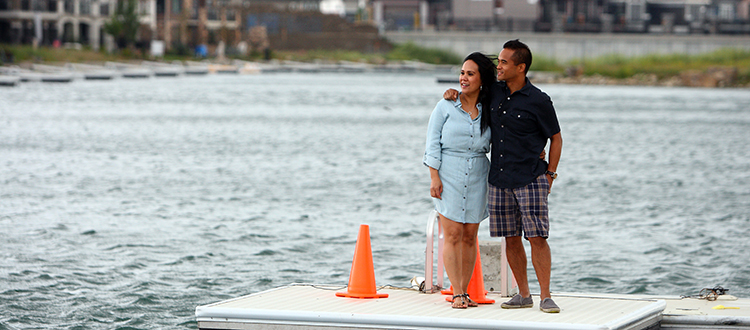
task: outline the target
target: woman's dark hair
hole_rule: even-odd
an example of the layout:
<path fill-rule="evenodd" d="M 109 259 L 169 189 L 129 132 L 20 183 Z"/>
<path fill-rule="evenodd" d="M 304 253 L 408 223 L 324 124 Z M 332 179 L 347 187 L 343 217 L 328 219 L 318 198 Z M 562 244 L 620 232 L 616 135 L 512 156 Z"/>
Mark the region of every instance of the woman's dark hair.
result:
<path fill-rule="evenodd" d="M 464 62 L 471 60 L 477 64 L 480 77 L 482 83 L 482 87 L 480 91 L 478 100 L 482 105 L 481 130 L 483 133 L 490 125 L 490 117 L 491 87 L 496 81 L 497 74 L 496 71 L 496 67 L 492 60 L 487 56 L 479 52 L 475 52 L 468 55 L 464 60 Z"/>

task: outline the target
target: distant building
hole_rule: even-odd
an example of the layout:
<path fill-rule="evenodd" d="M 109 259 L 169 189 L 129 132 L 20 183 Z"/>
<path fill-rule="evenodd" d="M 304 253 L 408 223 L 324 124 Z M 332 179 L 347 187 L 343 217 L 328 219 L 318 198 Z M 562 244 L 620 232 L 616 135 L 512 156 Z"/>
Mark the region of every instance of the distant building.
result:
<path fill-rule="evenodd" d="M 603 1 L 581 0 L 541 0 L 542 12 L 536 24 L 536 32 L 585 32 L 674 34 L 707 33 L 750 33 L 750 20 L 748 20 L 748 0 L 609 0 Z"/>
<path fill-rule="evenodd" d="M 750 0 L 371 0 L 376 25 L 383 30 L 429 30 L 551 32 L 687 34 L 694 33 L 750 34 Z"/>
<path fill-rule="evenodd" d="M 381 30 L 419 30 L 424 29 L 427 24 L 429 17 L 428 13 L 429 5 L 427 0 L 372 0 L 371 4 L 372 8 L 372 15 L 374 24 Z"/>
<path fill-rule="evenodd" d="M 376 25 L 385 30 L 434 30 L 443 31 L 448 30 L 471 31 L 477 30 L 484 31 L 533 31 L 541 10 L 537 0 L 372 0 L 373 11 Z"/>
<path fill-rule="evenodd" d="M 537 0 L 452 0 L 452 8 L 453 20 L 451 29 L 464 30 L 532 31 L 536 19 L 538 15 L 538 7 Z"/>
<path fill-rule="evenodd" d="M 72 43 L 90 46 L 93 49 L 98 49 L 106 43 L 107 37 L 103 30 L 104 25 L 114 13 L 118 0 L 0 0 L 0 42 L 15 44 L 31 44 L 35 42 L 41 45 L 51 45 L 57 42 L 63 44 Z M 142 33 L 148 36 L 156 27 L 155 0 L 138 0 L 137 5 L 137 12 L 140 17 Z"/>
<path fill-rule="evenodd" d="M 215 45 L 222 41 L 230 50 L 248 38 L 249 29 L 262 26 L 270 38 L 272 31 L 280 31 L 278 37 L 284 39 L 290 31 L 324 29 L 304 22 L 319 22 L 318 18 L 312 19 L 309 13 L 333 14 L 353 24 L 352 29 L 374 26 L 379 31 L 419 30 L 456 31 L 553 32 L 688 34 L 702 33 L 739 34 L 750 34 L 750 0 L 137 0 L 141 26 L 139 37 L 140 45 L 145 45 L 152 40 L 163 40 L 167 49 L 180 49 L 189 51 L 199 45 Z M 95 49 L 112 44 L 112 39 L 103 32 L 103 27 L 113 13 L 119 0 L 0 0 L 0 43 L 30 44 L 35 42 L 49 46 L 55 42 L 88 45 Z M 300 16 L 299 20 L 282 28 L 279 14 L 265 14 L 273 10 L 284 13 L 285 17 Z M 290 41 L 284 42 L 271 40 L 271 44 L 291 46 Z M 326 26 L 328 32 L 348 27 L 335 28 Z M 333 44 L 338 44 L 340 40 L 330 39 Z"/>
<path fill-rule="evenodd" d="M 321 0 L 319 5 L 321 13 L 326 14 L 339 15 L 337 16 L 346 17 L 346 9 L 343 0 Z"/>

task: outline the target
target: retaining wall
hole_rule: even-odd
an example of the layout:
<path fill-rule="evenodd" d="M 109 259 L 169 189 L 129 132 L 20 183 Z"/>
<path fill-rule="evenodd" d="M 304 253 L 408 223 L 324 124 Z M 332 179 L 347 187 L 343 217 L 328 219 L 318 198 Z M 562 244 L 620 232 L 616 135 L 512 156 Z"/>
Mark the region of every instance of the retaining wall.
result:
<path fill-rule="evenodd" d="M 627 57 L 633 57 L 654 54 L 684 54 L 693 55 L 711 52 L 723 48 L 735 48 L 750 50 L 750 36 L 710 35 L 683 35 L 617 34 L 563 34 L 484 32 L 386 32 L 385 37 L 390 41 L 398 44 L 410 41 L 419 46 L 449 50 L 462 57 L 474 51 L 481 51 L 488 54 L 498 54 L 505 41 L 518 38 L 530 47 L 533 54 L 556 60 L 562 63 L 577 59 L 588 59 L 610 54 L 617 54 Z"/>

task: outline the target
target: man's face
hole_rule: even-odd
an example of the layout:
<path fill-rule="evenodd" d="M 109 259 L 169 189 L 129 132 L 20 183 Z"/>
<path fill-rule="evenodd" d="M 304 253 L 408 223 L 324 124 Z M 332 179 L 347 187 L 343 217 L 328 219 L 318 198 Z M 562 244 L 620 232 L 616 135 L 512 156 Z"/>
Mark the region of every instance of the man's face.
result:
<path fill-rule="evenodd" d="M 508 49 L 504 49 L 498 54 L 497 75 L 497 79 L 505 81 L 512 80 L 523 73 L 522 65 L 516 65 L 511 58 L 515 51 Z"/>

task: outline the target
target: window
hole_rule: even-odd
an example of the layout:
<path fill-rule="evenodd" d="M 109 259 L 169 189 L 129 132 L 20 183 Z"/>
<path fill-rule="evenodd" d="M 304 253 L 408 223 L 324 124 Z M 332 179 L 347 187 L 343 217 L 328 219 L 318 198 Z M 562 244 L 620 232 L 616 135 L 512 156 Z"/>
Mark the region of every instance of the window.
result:
<path fill-rule="evenodd" d="M 719 9 L 718 15 L 720 20 L 730 21 L 734 20 L 734 8 L 732 4 L 730 3 L 720 3 L 719 6 L 718 11 Z"/>
<path fill-rule="evenodd" d="M 91 6 L 90 1 L 86 0 L 81 0 L 79 4 L 80 6 L 79 10 L 81 15 L 90 15 L 91 13 Z"/>
<path fill-rule="evenodd" d="M 138 5 L 138 11 L 140 14 L 141 15 L 149 15 L 150 13 L 150 3 L 147 1 L 140 1 Z"/>

